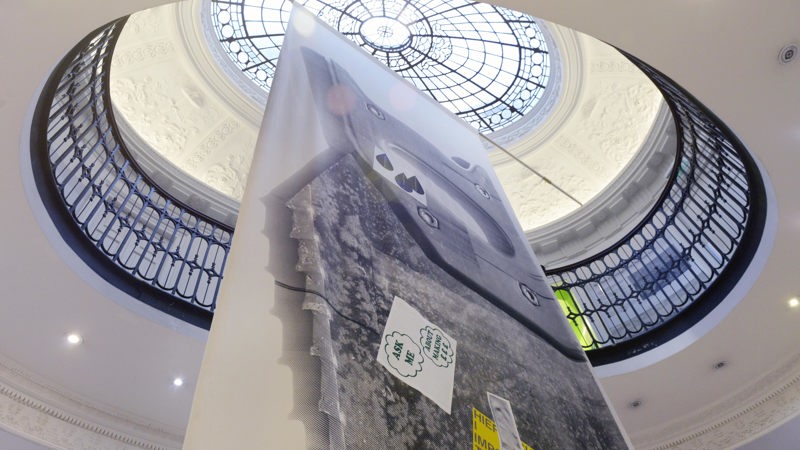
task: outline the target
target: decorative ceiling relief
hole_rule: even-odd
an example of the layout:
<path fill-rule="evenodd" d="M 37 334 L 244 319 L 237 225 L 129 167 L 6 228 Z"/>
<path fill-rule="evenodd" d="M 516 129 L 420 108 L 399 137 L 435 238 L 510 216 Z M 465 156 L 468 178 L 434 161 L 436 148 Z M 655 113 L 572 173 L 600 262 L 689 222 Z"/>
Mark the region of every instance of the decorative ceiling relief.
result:
<path fill-rule="evenodd" d="M 21 436 L 32 437 L 37 441 L 54 448 L 120 450 L 145 449 L 158 450 L 179 449 L 183 438 L 180 430 L 166 430 L 109 407 L 96 404 L 44 382 L 6 358 L 0 356 L 0 428 Z"/>
<path fill-rule="evenodd" d="M 231 197 L 239 199 L 243 196 L 245 184 L 248 168 L 250 161 L 240 154 L 235 155 L 228 155 L 224 163 L 217 163 L 211 166 L 204 174 L 201 180 L 211 186 L 219 186 L 225 190 L 218 188 L 221 192 Z"/>
<path fill-rule="evenodd" d="M 573 138 L 565 134 L 561 134 L 554 139 L 552 146 L 556 155 L 569 155 L 583 167 L 596 168 L 603 166 L 605 163 L 601 154 L 591 147 L 580 144 Z"/>
<path fill-rule="evenodd" d="M 225 148 L 212 152 L 208 158 L 203 164 L 198 179 L 209 186 L 238 202 L 243 196 L 252 157 L 252 152 L 228 152 L 224 150 L 229 147 L 237 149 L 254 149 L 257 137 L 256 133 L 249 129 L 242 127 L 237 123 L 236 131 L 225 138 Z M 227 130 L 224 124 L 220 129 Z"/>
<path fill-rule="evenodd" d="M 556 219 L 565 215 L 577 208 L 577 204 L 567 198 L 563 194 L 521 165 L 507 165 L 497 169 L 497 174 L 523 229 L 527 230 Z M 573 178 L 572 188 L 579 184 L 580 180 Z M 548 174 L 554 171 L 548 170 Z"/>
<path fill-rule="evenodd" d="M 197 169 L 209 156 L 213 152 L 220 151 L 221 144 L 241 129 L 241 123 L 233 119 L 228 119 L 215 127 L 210 135 L 206 136 L 204 140 L 197 146 L 196 150 L 185 161 L 187 169 Z"/>
<path fill-rule="evenodd" d="M 760 379 L 727 398 L 700 411 L 676 420 L 656 429 L 641 430 L 630 437 L 638 448 L 656 450 L 676 449 L 681 450 L 731 448 L 769 431 L 775 426 L 800 414 L 800 355 L 796 355 L 783 365 L 767 373 Z"/>
<path fill-rule="evenodd" d="M 614 73 L 618 74 L 622 73 L 635 74 L 639 72 L 636 67 L 626 60 L 605 59 L 607 60 L 596 60 L 591 62 L 589 66 L 591 73 L 599 74 L 608 73 Z"/>
<path fill-rule="evenodd" d="M 602 80 L 596 91 L 597 96 L 592 99 L 593 107 L 588 115 L 584 116 L 575 138 L 594 148 L 599 155 L 601 161 L 606 161 L 602 168 L 609 171 L 612 176 L 622 168 L 638 150 L 650 130 L 660 103 L 661 96 L 656 87 L 647 80 L 618 80 L 610 81 Z"/>
<path fill-rule="evenodd" d="M 653 152 L 661 149 L 644 148 L 652 131 L 663 100 L 656 87 L 624 57 L 611 47 L 587 36 L 578 35 L 575 53 L 581 56 L 577 62 L 574 55 L 562 55 L 564 65 L 581 74 L 581 67 L 587 67 L 579 81 L 580 91 L 576 99 L 561 107 L 570 107 L 569 111 L 555 111 L 561 118 L 555 130 L 547 129 L 549 124 L 545 123 L 543 129 L 536 130 L 516 144 L 509 144 L 505 148 L 582 204 L 587 205 L 616 183 L 628 183 L 619 176 L 639 152 Z M 540 178 L 514 160 L 500 155 L 495 158 L 497 172 L 524 229 L 533 230 L 556 221 L 577 210 L 582 206 L 546 183 L 533 181 Z M 601 220 L 585 221 L 594 225 Z"/>
<path fill-rule="evenodd" d="M 140 38 L 145 39 L 161 33 L 163 26 L 169 22 L 168 17 L 157 9 L 146 9 L 130 16 L 126 24 L 126 32 L 136 36 Z"/>
<path fill-rule="evenodd" d="M 197 192 L 196 198 L 209 197 L 209 188 L 227 197 L 234 203 L 238 202 L 243 192 L 244 182 L 254 147 L 257 130 L 235 105 L 210 83 L 207 74 L 197 72 L 195 59 L 203 42 L 190 42 L 185 39 L 182 12 L 177 5 L 168 5 L 133 15 L 124 29 L 116 48 L 112 66 L 111 95 L 118 123 L 123 132 L 127 146 L 136 159 L 146 160 L 155 173 L 175 173 L 176 168 L 185 174 L 161 188 L 175 191 L 176 198 L 184 198 L 190 192 Z"/>
<path fill-rule="evenodd" d="M 122 113 L 125 119 L 152 148 L 178 164 L 187 157 L 190 150 L 189 145 L 201 139 L 201 131 L 213 126 L 219 114 L 213 107 L 197 108 L 168 77 L 157 79 L 158 73 L 137 78 L 129 77 L 113 77 L 111 85 L 111 93 L 116 110 Z"/>
<path fill-rule="evenodd" d="M 116 50 L 112 60 L 112 70 L 123 70 L 131 66 L 144 64 L 159 60 L 164 60 L 168 59 L 175 54 L 175 47 L 172 41 L 166 40 L 153 41 L 134 48 Z"/>

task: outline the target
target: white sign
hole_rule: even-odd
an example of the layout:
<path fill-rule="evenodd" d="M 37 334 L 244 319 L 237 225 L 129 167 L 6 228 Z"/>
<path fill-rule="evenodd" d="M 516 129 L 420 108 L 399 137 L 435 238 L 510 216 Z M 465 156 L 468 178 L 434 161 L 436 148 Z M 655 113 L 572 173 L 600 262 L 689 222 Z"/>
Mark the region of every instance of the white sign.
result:
<path fill-rule="evenodd" d="M 430 322 L 401 298 L 395 296 L 382 336 L 377 359 L 390 373 L 432 400 L 449 414 L 451 409 L 456 359 L 456 341 L 446 333 Z"/>
<path fill-rule="evenodd" d="M 500 442 L 500 450 L 523 450 L 522 445 L 510 402 L 507 400 L 494 394 L 487 392 L 492 415 Z"/>

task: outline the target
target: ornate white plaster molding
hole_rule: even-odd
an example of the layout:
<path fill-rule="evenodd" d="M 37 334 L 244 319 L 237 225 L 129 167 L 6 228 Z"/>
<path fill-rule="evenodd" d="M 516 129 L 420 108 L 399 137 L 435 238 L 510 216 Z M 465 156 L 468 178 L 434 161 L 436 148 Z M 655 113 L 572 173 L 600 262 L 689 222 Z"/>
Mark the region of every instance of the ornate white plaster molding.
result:
<path fill-rule="evenodd" d="M 135 159 L 137 165 L 161 188 L 168 192 L 171 197 L 215 220 L 227 225 L 233 227 L 238 216 L 239 200 L 231 197 L 184 173 L 184 170 L 162 156 L 148 144 L 122 114 L 116 114 L 118 128 L 123 140 Z M 199 145 L 185 157 L 189 164 L 194 164 L 207 157 L 209 153 L 220 149 L 223 143 L 241 128 L 241 123 L 229 118 L 212 129 Z M 240 184 L 243 191 L 245 172 L 240 177 L 240 183 L 227 190 L 232 194 L 238 192 Z"/>
<path fill-rule="evenodd" d="M 172 4 L 133 14 L 126 25 L 114 51 L 110 90 L 118 129 L 131 155 L 142 172 L 175 200 L 207 216 L 230 226 L 234 226 L 258 129 L 263 113 L 263 105 L 257 105 L 243 96 L 240 90 L 225 80 L 209 54 L 200 25 L 200 7 L 206 3 L 199 1 Z"/>
<path fill-rule="evenodd" d="M 672 422 L 658 429 L 643 430 L 630 435 L 636 449 L 661 450 L 708 450 L 731 449 L 757 438 L 800 414 L 800 353 L 784 364 L 735 394 L 700 411 Z"/>
<path fill-rule="evenodd" d="M 170 58 L 175 53 L 175 49 L 174 45 L 171 41 L 162 39 L 157 41 L 145 43 L 139 47 L 114 51 L 112 67 L 121 69 L 155 60 L 165 60 Z"/>
<path fill-rule="evenodd" d="M 268 94 L 251 80 L 232 62 L 219 42 L 215 33 L 211 13 L 210 0 L 196 0 L 179 3 L 177 21 L 187 50 L 197 70 L 206 80 L 210 85 L 230 99 L 230 104 L 244 117 L 248 117 L 255 127 L 260 127 L 261 120 L 267 101 Z"/>
<path fill-rule="evenodd" d="M 182 446 L 183 435 L 157 427 L 142 420 L 108 408 L 92 405 L 89 401 L 75 397 L 27 372 L 15 363 L 0 356 L 0 427 L 12 433 L 46 446 L 58 449 L 100 449 L 104 450 L 139 449 L 159 450 L 178 449 Z"/>
<path fill-rule="evenodd" d="M 652 127 L 640 150 L 611 183 L 581 208 L 553 222 L 526 232 L 527 237 L 540 261 L 545 267 L 554 268 L 575 262 L 590 254 L 595 254 L 621 239 L 648 213 L 666 185 L 667 177 L 673 167 L 677 142 L 672 114 L 666 104 L 662 103 Z M 561 136 L 556 144 L 567 153 L 576 151 L 571 147 L 578 146 L 567 136 Z"/>

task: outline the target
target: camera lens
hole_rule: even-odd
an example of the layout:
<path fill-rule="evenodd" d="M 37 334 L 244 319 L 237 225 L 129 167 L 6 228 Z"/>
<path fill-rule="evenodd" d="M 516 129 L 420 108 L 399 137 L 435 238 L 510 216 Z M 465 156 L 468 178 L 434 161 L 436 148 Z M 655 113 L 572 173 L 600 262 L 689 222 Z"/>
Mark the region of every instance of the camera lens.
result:
<path fill-rule="evenodd" d="M 372 114 L 378 118 L 378 119 L 382 120 L 386 119 L 382 111 L 376 106 L 370 103 L 366 103 L 366 107 Z"/>
<path fill-rule="evenodd" d="M 479 193 L 482 196 L 486 199 L 491 199 L 492 197 L 489 191 L 483 186 L 479 184 L 475 184 L 475 188 Z"/>
<path fill-rule="evenodd" d="M 427 209 L 422 207 L 418 207 L 418 214 L 423 221 L 429 226 L 433 228 L 439 228 L 439 222 L 437 218 L 430 213 Z"/>
<path fill-rule="evenodd" d="M 523 296 L 532 304 L 536 306 L 541 306 L 538 298 L 532 290 L 525 284 L 520 282 L 519 286 Z"/>

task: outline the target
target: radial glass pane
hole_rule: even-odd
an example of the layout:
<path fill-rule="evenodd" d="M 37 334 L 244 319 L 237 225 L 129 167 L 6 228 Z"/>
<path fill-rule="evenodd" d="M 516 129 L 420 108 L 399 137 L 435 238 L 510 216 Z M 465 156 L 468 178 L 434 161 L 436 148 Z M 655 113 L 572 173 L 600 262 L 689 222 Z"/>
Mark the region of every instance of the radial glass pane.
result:
<path fill-rule="evenodd" d="M 388 0 L 330 1 L 302 0 L 298 2 L 426 93 L 482 132 L 495 131 L 514 122 L 531 110 L 542 96 L 550 73 L 550 58 L 544 35 L 533 17 L 496 6 L 460 0 Z M 258 85 L 268 91 L 275 73 L 276 63 L 292 5 L 288 0 L 244 0 L 232 1 L 214 0 L 211 4 L 217 37 L 234 63 Z"/>

